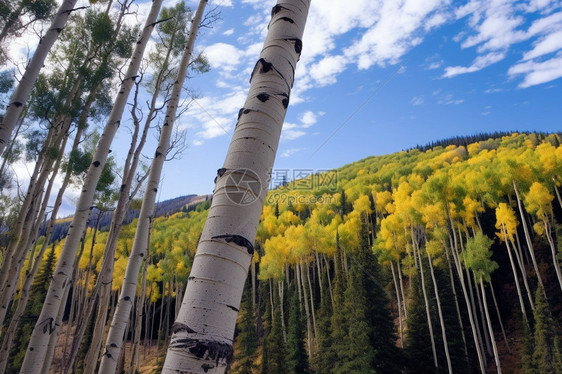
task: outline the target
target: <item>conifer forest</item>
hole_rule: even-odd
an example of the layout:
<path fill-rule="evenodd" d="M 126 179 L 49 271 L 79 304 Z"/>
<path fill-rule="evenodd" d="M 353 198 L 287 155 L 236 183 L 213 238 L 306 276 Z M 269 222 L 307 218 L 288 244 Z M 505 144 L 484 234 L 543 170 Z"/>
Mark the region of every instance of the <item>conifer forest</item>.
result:
<path fill-rule="evenodd" d="M 158 195 L 166 163 L 185 151 L 185 133 L 174 124 L 180 116 L 187 116 L 198 94 L 189 88 L 192 77 L 203 77 L 212 69 L 208 57 L 196 47 L 200 30 L 211 30 L 221 17 L 219 7 L 205 0 L 189 3 L 151 0 L 143 17 L 133 18 L 135 0 L 97 0 L 82 6 L 75 0 L 0 0 L 0 325 L 0 373 L 21 374 L 76 373 L 119 373 L 346 374 L 489 373 L 562 374 L 562 132 L 533 131 L 490 132 L 444 139 L 389 154 L 368 157 L 332 170 L 322 170 L 294 179 L 271 173 L 301 49 L 308 48 L 301 42 L 310 0 L 285 0 L 273 7 L 263 50 L 249 78 L 249 94 L 239 113 L 223 168 L 218 169 L 213 191 L 206 195 L 192 194 L 186 181 L 184 196 L 160 202 Z M 17 72 L 9 67 L 8 44 L 32 28 L 42 26 L 41 42 Z M 113 155 L 112 144 L 120 127 L 125 129 L 128 148 L 124 162 Z M 74 193 L 73 214 L 62 216 L 59 210 L 68 193 Z M 24 179 L 16 173 L 18 162 L 32 165 Z"/>

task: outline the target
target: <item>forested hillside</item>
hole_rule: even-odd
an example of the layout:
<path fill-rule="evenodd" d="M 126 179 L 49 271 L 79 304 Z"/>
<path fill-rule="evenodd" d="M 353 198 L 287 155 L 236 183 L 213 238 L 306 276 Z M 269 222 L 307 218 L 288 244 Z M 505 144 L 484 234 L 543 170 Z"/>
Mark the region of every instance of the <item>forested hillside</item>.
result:
<path fill-rule="evenodd" d="M 562 148 L 559 134 L 513 134 L 463 145 L 435 146 L 424 151 L 417 149 L 364 159 L 336 170 L 295 181 L 269 192 L 256 239 L 256 248 L 239 314 L 232 373 L 434 373 L 457 373 L 496 372 L 496 364 L 509 373 L 561 372 L 562 275 L 560 269 L 562 238 L 562 202 L 559 191 L 562 173 Z M 126 336 L 131 346 L 120 359 L 125 364 L 135 353 L 148 373 L 163 363 L 163 354 L 153 347 L 165 348 L 181 300 L 209 204 L 207 200 L 193 209 L 153 219 L 149 247 L 138 283 L 136 308 Z M 70 350 L 78 348 L 77 373 L 81 369 L 91 341 L 93 322 L 81 320 L 82 310 L 102 267 L 102 253 L 109 232 L 88 229 L 76 260 L 78 265 L 63 319 L 65 333 L 55 356 L 54 367 L 61 367 Z M 12 351 L 9 372 L 16 372 L 43 300 L 45 284 L 65 240 L 54 242 L 46 252 Z M 135 233 L 136 220 L 124 227 L 118 239 L 109 316 L 114 310 Z M 90 326 L 80 342 L 72 332 L 82 324 Z"/>

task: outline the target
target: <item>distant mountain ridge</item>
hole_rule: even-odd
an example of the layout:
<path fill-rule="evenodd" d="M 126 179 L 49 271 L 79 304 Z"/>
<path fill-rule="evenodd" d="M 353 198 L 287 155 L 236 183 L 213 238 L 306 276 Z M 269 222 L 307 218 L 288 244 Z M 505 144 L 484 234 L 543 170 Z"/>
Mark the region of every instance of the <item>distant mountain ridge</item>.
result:
<path fill-rule="evenodd" d="M 155 208 L 154 217 L 167 216 L 183 210 L 188 210 L 192 207 L 212 197 L 209 195 L 202 195 L 190 194 L 163 201 L 157 203 Z M 100 231 L 108 231 L 113 215 L 113 211 L 104 211 L 94 208 L 88 222 L 88 227 L 94 228 L 99 217 L 99 222 L 98 226 Z M 58 220 L 55 224 L 50 242 L 54 242 L 60 240 L 66 236 L 68 232 L 72 218 L 71 216 Z M 140 209 L 129 209 L 125 216 L 123 225 L 127 225 L 139 216 Z M 43 225 L 40 230 L 39 234 L 44 235 L 47 227 Z"/>

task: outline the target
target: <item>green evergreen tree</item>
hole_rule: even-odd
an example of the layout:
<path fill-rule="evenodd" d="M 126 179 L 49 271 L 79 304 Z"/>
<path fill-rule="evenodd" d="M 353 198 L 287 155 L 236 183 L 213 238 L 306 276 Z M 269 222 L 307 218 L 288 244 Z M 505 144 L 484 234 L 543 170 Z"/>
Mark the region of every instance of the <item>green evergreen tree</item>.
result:
<path fill-rule="evenodd" d="M 239 374 L 252 374 L 256 367 L 255 361 L 256 357 L 258 342 L 257 338 L 255 314 L 253 310 L 250 283 L 247 279 L 246 285 L 241 304 L 241 308 L 239 316 L 239 322 L 237 326 L 237 333 L 235 340 L 237 343 L 237 350 L 235 354 L 235 362 L 232 368 L 232 373 Z"/>
<path fill-rule="evenodd" d="M 560 360 L 560 353 L 555 351 L 555 347 L 559 345 L 558 338 L 556 334 L 556 327 L 549 308 L 543 289 L 539 287 L 536 291 L 535 296 L 535 309 L 534 313 L 535 325 L 535 330 L 534 335 L 535 345 L 533 355 L 534 364 L 539 374 L 559 374 L 555 367 L 555 362 Z"/>
<path fill-rule="evenodd" d="M 18 373 L 23 361 L 26 352 L 26 348 L 31 335 L 32 330 L 41 311 L 44 299 L 46 295 L 55 264 L 55 260 L 54 244 L 48 253 L 32 284 L 30 291 L 31 295 L 21 318 L 21 322 L 18 328 L 15 339 L 11 355 L 10 361 L 6 370 L 6 374 Z"/>
<path fill-rule="evenodd" d="M 282 333 L 281 316 L 278 297 L 274 297 L 275 301 L 275 306 L 273 311 L 269 314 L 271 317 L 269 321 L 271 327 L 265 339 L 262 362 L 262 373 L 273 374 L 283 374 L 287 373 L 286 356 L 286 351 Z M 273 286 L 271 291 L 276 295 L 275 289 Z"/>
<path fill-rule="evenodd" d="M 344 310 L 348 324 L 348 330 L 344 340 L 345 350 L 339 355 L 343 358 L 334 372 L 338 374 L 351 373 L 375 373 L 374 367 L 375 353 L 370 339 L 373 334 L 374 326 L 369 324 L 367 291 L 364 287 L 363 263 L 359 262 L 360 257 L 360 253 L 356 253 L 351 256 L 352 263 L 349 272 L 348 286 L 344 294 Z"/>
<path fill-rule="evenodd" d="M 534 340 L 533 336 L 529 328 L 528 324 L 524 322 L 521 318 L 523 328 L 520 346 L 520 350 L 521 354 L 520 359 L 520 366 L 522 374 L 537 374 L 537 371 L 535 367 L 533 362 Z"/>
<path fill-rule="evenodd" d="M 331 336 L 331 324 L 332 306 L 331 299 L 328 294 L 325 294 L 322 300 L 317 317 L 317 333 L 318 351 L 314 358 L 314 368 L 316 374 L 328 374 L 330 373 L 334 363 L 334 357 L 331 353 L 331 347 L 332 343 Z M 323 280 L 322 284 L 327 284 L 327 276 L 325 272 L 322 276 Z"/>
<path fill-rule="evenodd" d="M 383 284 L 380 265 L 369 244 L 369 228 L 367 218 L 365 214 L 362 218 L 362 224 L 360 242 L 360 246 L 355 257 L 354 262 L 358 267 L 361 272 L 361 284 L 366 293 L 367 302 L 366 307 L 367 325 L 371 327 L 370 336 L 370 343 L 374 350 L 373 368 L 379 373 L 402 373 L 402 352 L 396 345 L 397 338 L 395 326 L 393 317 L 389 307 L 390 303 L 388 295 L 382 284 Z"/>
<path fill-rule="evenodd" d="M 345 359 L 346 343 L 346 339 L 348 330 L 348 322 L 344 307 L 344 293 L 346 289 L 346 284 L 342 261 L 342 252 L 339 243 L 339 234 L 336 232 L 336 252 L 334 256 L 335 269 L 334 286 L 333 295 L 334 293 L 333 308 L 333 312 L 331 318 L 331 339 L 332 343 L 331 348 L 331 355 L 333 358 L 333 365 L 332 367 L 335 373 L 340 369 L 344 359 Z"/>
<path fill-rule="evenodd" d="M 431 345 L 428 344 L 429 338 L 429 332 L 421 286 L 421 276 L 417 273 L 410 278 L 411 286 L 411 290 L 409 299 L 407 325 L 408 329 L 405 340 L 404 349 L 407 360 L 407 372 L 412 374 L 417 373 L 430 373 L 434 372 L 434 366 Z"/>
<path fill-rule="evenodd" d="M 305 345 L 305 325 L 303 319 L 302 307 L 299 301 L 298 294 L 295 285 L 291 290 L 287 337 L 287 364 L 288 372 L 296 374 L 305 373 L 310 373 L 308 357 Z"/>

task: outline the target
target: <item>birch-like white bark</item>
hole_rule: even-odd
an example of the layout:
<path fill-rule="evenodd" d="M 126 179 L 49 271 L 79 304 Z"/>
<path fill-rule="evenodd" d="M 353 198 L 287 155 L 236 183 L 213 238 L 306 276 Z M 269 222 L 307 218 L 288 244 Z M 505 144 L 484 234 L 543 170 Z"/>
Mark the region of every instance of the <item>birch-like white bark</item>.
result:
<path fill-rule="evenodd" d="M 167 107 L 166 114 L 162 128 L 159 143 L 152 161 L 147 187 L 145 192 L 136 230 L 132 249 L 129 258 L 117 307 L 113 316 L 100 366 L 100 373 L 109 374 L 114 373 L 117 367 L 117 359 L 121 352 L 125 330 L 128 324 L 136 293 L 138 276 L 146 253 L 150 228 L 159 184 L 164 163 L 168 150 L 182 90 L 200 24 L 207 4 L 207 0 L 201 0 L 192 20 L 188 39 L 183 53 L 178 72 Z"/>
<path fill-rule="evenodd" d="M 0 153 L 1 155 L 9 141 L 12 132 L 22 112 L 24 106 L 27 101 L 48 54 L 67 22 L 68 17 L 73 10 L 77 0 L 64 0 L 58 10 L 47 32 L 40 40 L 31 60 L 14 93 L 6 110 L 2 123 L 0 123 Z"/>
<path fill-rule="evenodd" d="M 491 339 L 496 367 L 497 373 L 502 374 L 501 364 L 495 339 L 487 304 L 485 288 L 482 278 L 481 277 L 480 282 L 481 291 L 483 296 L 483 302 L 487 324 L 487 325 Z"/>
<path fill-rule="evenodd" d="M 32 374 L 40 372 L 46 353 L 50 335 L 57 332 L 58 327 L 55 321 L 65 289 L 70 285 L 73 264 L 75 255 L 92 206 L 96 186 L 108 156 L 112 142 L 121 120 L 128 97 L 136 77 L 145 50 L 159 13 L 162 0 L 154 0 L 141 35 L 136 45 L 124 79 L 121 84 L 111 112 L 95 152 L 92 163 L 88 169 L 84 184 L 69 231 L 58 262 L 40 315 L 33 331 L 20 372 Z"/>
<path fill-rule="evenodd" d="M 281 0 L 274 6 L 264 47 L 250 79 L 250 90 L 244 106 L 240 111 L 237 125 L 223 166 L 218 173 L 215 190 L 209 213 L 197 250 L 180 312 L 175 323 L 162 373 L 224 373 L 232 359 L 234 330 L 243 288 L 254 250 L 253 244 L 259 219 L 267 191 L 268 172 L 272 168 L 293 83 L 296 66 L 302 47 L 302 38 L 310 0 Z"/>

